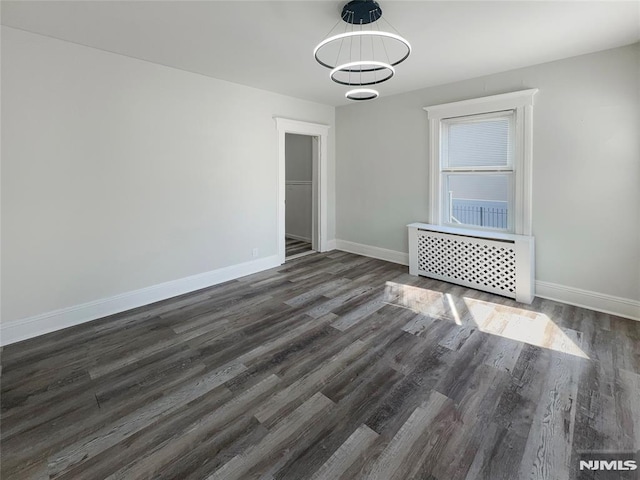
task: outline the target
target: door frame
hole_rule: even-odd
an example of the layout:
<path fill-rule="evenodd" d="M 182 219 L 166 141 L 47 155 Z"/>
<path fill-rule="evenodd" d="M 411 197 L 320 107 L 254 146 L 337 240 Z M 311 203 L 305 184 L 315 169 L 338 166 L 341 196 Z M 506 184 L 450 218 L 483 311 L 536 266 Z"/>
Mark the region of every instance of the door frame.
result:
<path fill-rule="evenodd" d="M 277 194 L 277 242 L 279 263 L 284 264 L 286 256 L 285 227 L 286 209 L 285 205 L 286 187 L 285 172 L 286 168 L 285 145 L 286 133 L 298 134 L 317 137 L 317 161 L 313 173 L 313 182 L 316 192 L 313 199 L 315 213 L 312 228 L 314 234 L 315 249 L 319 252 L 327 251 L 327 190 L 328 139 L 329 125 L 320 124 L 279 117 L 274 117 L 278 138 L 277 146 L 278 156 Z"/>

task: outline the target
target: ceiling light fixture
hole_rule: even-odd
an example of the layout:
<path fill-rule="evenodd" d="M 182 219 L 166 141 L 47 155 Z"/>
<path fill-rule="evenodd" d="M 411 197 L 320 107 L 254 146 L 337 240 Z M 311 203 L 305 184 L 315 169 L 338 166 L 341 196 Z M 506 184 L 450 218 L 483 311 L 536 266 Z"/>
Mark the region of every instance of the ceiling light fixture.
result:
<path fill-rule="evenodd" d="M 378 84 L 391 79 L 395 74 L 395 66 L 407 59 L 411 52 L 411 45 L 384 18 L 384 22 L 397 33 L 381 30 L 379 22 L 382 17 L 382 11 L 378 3 L 372 0 L 352 0 L 344 6 L 341 17 L 323 40 L 314 49 L 314 57 L 319 64 L 331 70 L 330 79 L 341 85 L 360 87 Z M 360 89 L 349 90 L 345 96 L 353 100 L 367 100 L 377 98 L 379 93 L 373 89 Z M 335 33 L 341 20 L 346 24 L 342 33 Z"/>
<path fill-rule="evenodd" d="M 362 86 L 371 85 L 383 82 L 391 78 L 395 73 L 394 67 L 389 64 L 383 62 L 368 60 L 351 62 L 339 66 L 333 69 L 330 74 L 330 78 L 335 82 L 344 85 L 358 85 Z M 381 70 L 388 70 L 387 74 L 378 78 L 373 78 L 368 81 L 362 81 L 362 83 L 352 83 L 350 78 L 351 76 L 351 72 L 370 71 L 379 71 Z M 345 78 L 341 80 L 340 76 L 344 76 Z"/>
<path fill-rule="evenodd" d="M 373 89 L 363 88 L 359 88 L 357 89 L 353 89 L 346 92 L 345 97 L 351 100 L 356 100 L 358 101 L 375 99 L 379 96 L 379 92 Z"/>

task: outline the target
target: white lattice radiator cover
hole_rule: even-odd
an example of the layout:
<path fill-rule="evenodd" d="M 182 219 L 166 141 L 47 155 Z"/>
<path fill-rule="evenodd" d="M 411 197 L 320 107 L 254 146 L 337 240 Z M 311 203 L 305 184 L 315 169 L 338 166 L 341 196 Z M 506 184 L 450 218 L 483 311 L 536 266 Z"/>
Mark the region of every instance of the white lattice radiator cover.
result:
<path fill-rule="evenodd" d="M 409 225 L 409 252 L 410 274 L 421 275 L 513 298 L 524 303 L 531 303 L 534 297 L 534 237 L 459 229 L 426 224 L 415 223 Z"/>

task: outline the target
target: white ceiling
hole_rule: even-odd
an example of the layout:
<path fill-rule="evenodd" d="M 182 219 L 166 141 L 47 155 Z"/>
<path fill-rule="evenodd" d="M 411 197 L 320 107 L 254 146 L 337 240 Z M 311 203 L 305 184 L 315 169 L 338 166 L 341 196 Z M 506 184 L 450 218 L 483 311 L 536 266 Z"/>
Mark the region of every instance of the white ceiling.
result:
<path fill-rule="evenodd" d="M 343 96 L 346 88 L 330 82 L 327 70 L 316 63 L 312 55 L 313 48 L 335 24 L 346 1 L 185 1 L 1 1 L 1 24 L 258 88 L 332 105 L 347 104 Z M 384 17 L 412 44 L 413 54 L 399 66 L 394 79 L 378 86 L 382 95 L 388 95 L 522 67 L 634 43 L 640 39 L 640 2 L 530 1 L 408 1 L 380 0 Z"/>

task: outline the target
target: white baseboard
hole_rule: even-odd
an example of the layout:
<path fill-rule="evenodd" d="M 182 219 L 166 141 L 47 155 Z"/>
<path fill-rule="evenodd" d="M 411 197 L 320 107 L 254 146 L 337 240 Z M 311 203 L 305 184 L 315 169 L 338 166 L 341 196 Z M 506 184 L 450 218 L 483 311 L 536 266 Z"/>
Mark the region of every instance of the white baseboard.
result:
<path fill-rule="evenodd" d="M 536 296 L 605 313 L 640 321 L 640 301 L 579 289 L 542 281 L 536 281 Z"/>
<path fill-rule="evenodd" d="M 76 325 L 221 283 L 254 273 L 279 266 L 278 256 L 273 256 L 223 268 L 102 299 L 6 323 L 0 324 L 0 342 L 2 346 Z M 577 306 L 636 320 L 640 320 L 640 301 L 618 297 L 536 280 L 536 296 Z M 327 250 L 341 250 L 408 266 L 408 254 L 400 252 L 342 240 L 330 240 L 327 244 Z"/>
<path fill-rule="evenodd" d="M 589 291 L 541 281 L 535 281 L 536 290 L 535 296 L 618 316 L 640 321 L 640 301 Z M 409 265 L 408 254 L 401 252 L 375 247 L 343 240 L 336 240 L 336 249 L 404 265 Z"/>
<path fill-rule="evenodd" d="M 76 325 L 187 293 L 275 267 L 279 266 L 278 255 L 263 258 L 168 282 L 125 293 L 111 297 L 41 314 L 31 317 L 0 324 L 0 345 L 6 345 Z"/>
<path fill-rule="evenodd" d="M 387 249 L 352 242 L 343 240 L 336 240 L 336 249 L 365 256 L 387 261 L 403 265 L 409 265 L 409 254 Z"/>
<path fill-rule="evenodd" d="M 310 238 L 305 237 L 297 235 L 286 233 L 285 236 L 285 238 L 289 238 L 295 240 L 303 241 L 305 242 L 312 243 L 312 239 Z"/>

